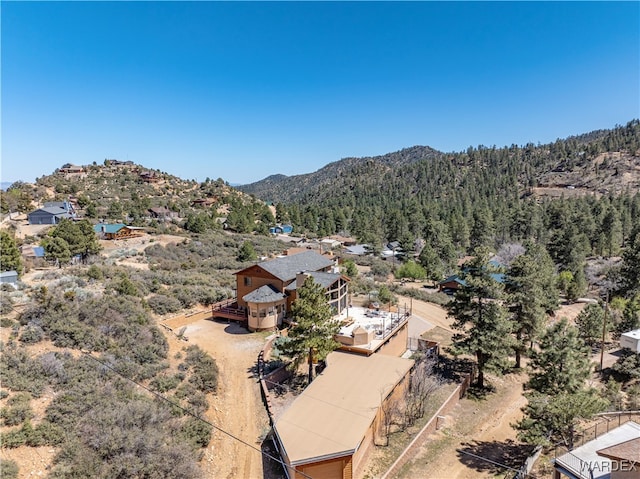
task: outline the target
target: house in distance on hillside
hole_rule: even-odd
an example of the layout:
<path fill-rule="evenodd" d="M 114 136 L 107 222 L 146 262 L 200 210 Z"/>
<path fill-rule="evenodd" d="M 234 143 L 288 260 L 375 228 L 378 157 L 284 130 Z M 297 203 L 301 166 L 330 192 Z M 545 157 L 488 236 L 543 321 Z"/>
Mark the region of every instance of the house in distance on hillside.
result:
<path fill-rule="evenodd" d="M 289 234 L 293 232 L 293 226 L 288 224 L 284 224 L 282 225 L 278 225 L 269 228 L 269 232 L 272 234 Z"/>
<path fill-rule="evenodd" d="M 112 224 L 100 223 L 94 226 L 94 232 L 98 235 L 99 239 L 108 240 L 126 239 L 144 235 L 144 228 L 129 226 L 122 223 Z"/>
<path fill-rule="evenodd" d="M 30 225 L 38 225 L 49 224 L 54 225 L 59 223 L 63 219 L 72 219 L 77 215 L 71 202 L 67 201 L 63 201 L 61 202 L 45 202 L 43 207 L 28 213 L 27 217 Z"/>

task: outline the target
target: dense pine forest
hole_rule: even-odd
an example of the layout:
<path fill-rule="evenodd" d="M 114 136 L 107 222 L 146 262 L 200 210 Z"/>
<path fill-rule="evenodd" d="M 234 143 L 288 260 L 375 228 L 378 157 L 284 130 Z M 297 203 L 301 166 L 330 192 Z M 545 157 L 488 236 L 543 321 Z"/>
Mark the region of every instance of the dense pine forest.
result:
<path fill-rule="evenodd" d="M 297 229 L 311 235 L 323 236 L 341 232 L 353 235 L 376 251 L 386 242 L 399 241 L 406 253 L 421 251 L 423 244 L 443 260 L 445 272 L 452 271 L 457 258 L 478 246 L 498 247 L 502 244 L 530 239 L 545 245 L 560 269 L 577 273 L 584 258 L 594 255 L 608 257 L 618 255 L 635 230 L 640 229 L 640 122 L 634 120 L 623 126 L 556 141 L 552 144 L 515 146 L 501 148 L 480 146 L 463 152 L 446 154 L 424 147 L 415 147 L 381 157 L 345 160 L 329 165 L 315 173 L 293 177 L 271 177 L 262 182 L 240 188 L 244 191 L 260 195 L 264 200 L 277 200 L 277 221 L 292 223 Z M 554 197 L 546 194 L 546 190 L 561 191 Z"/>

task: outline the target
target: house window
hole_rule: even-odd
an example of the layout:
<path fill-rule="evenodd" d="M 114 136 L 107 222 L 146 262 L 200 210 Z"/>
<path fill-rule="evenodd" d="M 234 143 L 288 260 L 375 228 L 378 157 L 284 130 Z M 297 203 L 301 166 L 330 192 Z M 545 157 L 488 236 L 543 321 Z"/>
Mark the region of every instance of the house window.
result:
<path fill-rule="evenodd" d="M 251 286 L 251 277 L 244 277 L 244 286 Z"/>

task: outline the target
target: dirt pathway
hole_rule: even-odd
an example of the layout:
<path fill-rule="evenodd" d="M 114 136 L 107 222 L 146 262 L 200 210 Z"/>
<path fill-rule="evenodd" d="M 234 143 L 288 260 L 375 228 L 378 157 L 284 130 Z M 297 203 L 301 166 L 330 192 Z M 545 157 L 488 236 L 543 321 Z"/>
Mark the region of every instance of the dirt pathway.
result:
<path fill-rule="evenodd" d="M 210 421 L 224 430 L 258 449 L 257 451 L 220 431 L 215 431 L 204 458 L 201 464 L 206 477 L 259 479 L 263 477 L 262 466 L 262 457 L 259 451 L 262 437 L 268 430 L 268 419 L 262 403 L 258 384 L 252 372 L 258 354 L 264 343 L 263 336 L 256 334 L 248 334 L 246 330 L 236 325 L 208 320 L 200 320 L 187 325 L 184 334 L 188 339 L 188 344 L 196 344 L 215 358 L 220 373 L 219 380 L 219 392 L 210 399 L 210 408 L 207 414 Z"/>
<path fill-rule="evenodd" d="M 491 378 L 491 382 L 496 386 L 496 391 L 483 400 L 463 399 L 450 415 L 446 416 L 445 422 L 446 426 L 431 436 L 410 464 L 403 469 L 402 478 L 427 477 L 434 479 L 473 479 L 485 477 L 494 477 L 500 473 L 504 474 L 508 470 L 459 451 L 464 451 L 513 468 L 519 468 L 530 449 L 517 443 L 516 434 L 511 425 L 522 417 L 521 408 L 526 404 L 526 400 L 522 395 L 522 383 L 527 379 L 525 374 L 513 374 L 500 378 Z"/>

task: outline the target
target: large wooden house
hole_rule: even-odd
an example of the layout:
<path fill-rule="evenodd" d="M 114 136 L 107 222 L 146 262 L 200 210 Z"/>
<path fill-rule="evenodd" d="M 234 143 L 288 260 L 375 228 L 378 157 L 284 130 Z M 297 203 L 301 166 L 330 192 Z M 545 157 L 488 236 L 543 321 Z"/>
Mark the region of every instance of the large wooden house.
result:
<path fill-rule="evenodd" d="M 251 331 L 273 329 L 282 324 L 282 320 L 287 316 L 297 296 L 297 290 L 308 276 L 325 288 L 328 302 L 337 316 L 347 307 L 348 279 L 339 272 L 335 260 L 313 251 L 306 251 L 294 255 L 281 257 L 253 265 L 236 273 L 237 295 L 237 308 L 243 311 L 249 327 Z"/>

